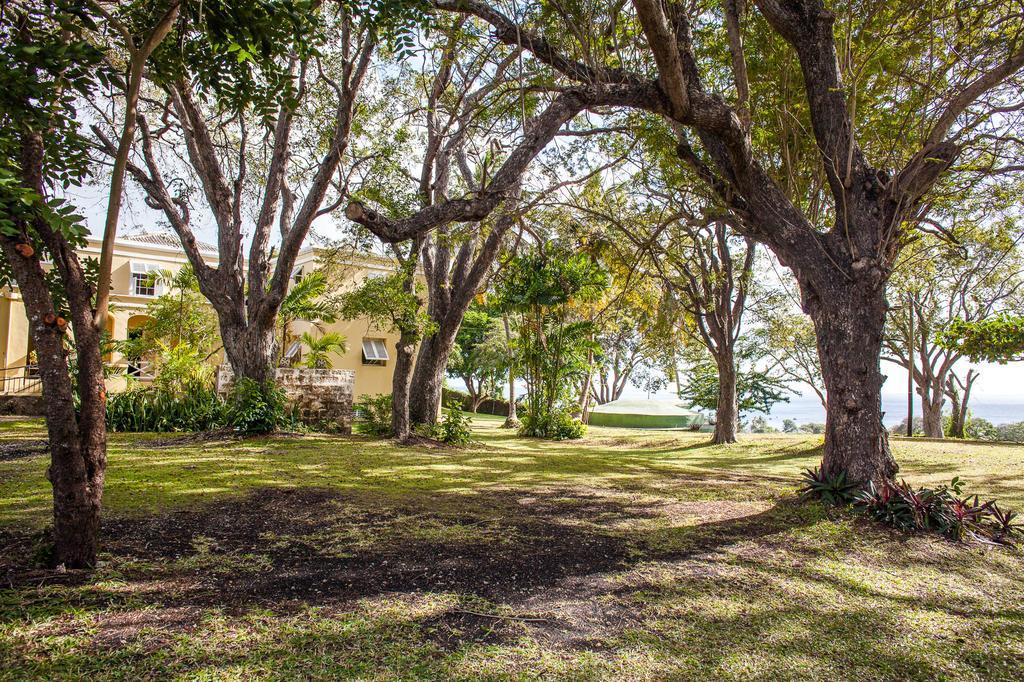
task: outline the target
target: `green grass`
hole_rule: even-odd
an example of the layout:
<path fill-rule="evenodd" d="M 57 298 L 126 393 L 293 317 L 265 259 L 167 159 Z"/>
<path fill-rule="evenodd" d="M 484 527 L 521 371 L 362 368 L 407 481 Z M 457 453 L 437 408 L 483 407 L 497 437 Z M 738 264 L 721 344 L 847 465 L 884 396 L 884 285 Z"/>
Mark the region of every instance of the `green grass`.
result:
<path fill-rule="evenodd" d="M 156 447 L 153 435 L 112 435 L 105 499 L 104 565 L 90 576 L 19 573 L 0 594 L 0 680 L 47 679 L 750 679 L 1021 679 L 1024 675 L 1024 557 L 1018 550 L 965 547 L 934 538 L 900 536 L 844 513 L 793 502 L 796 474 L 820 459 L 820 436 L 747 435 L 735 446 L 709 446 L 706 434 L 593 428 L 584 441 L 551 443 L 519 438 L 499 428 L 502 419 L 477 417 L 475 444 L 465 449 L 397 448 L 385 441 L 312 435 Z M 893 449 L 908 481 L 933 484 L 961 475 L 972 491 L 1024 509 L 1023 447 L 893 440 Z M 0 540 L 26 554 L 51 513 L 45 456 L 0 461 Z M 39 422 L 0 422 L 0 443 L 43 437 Z"/>

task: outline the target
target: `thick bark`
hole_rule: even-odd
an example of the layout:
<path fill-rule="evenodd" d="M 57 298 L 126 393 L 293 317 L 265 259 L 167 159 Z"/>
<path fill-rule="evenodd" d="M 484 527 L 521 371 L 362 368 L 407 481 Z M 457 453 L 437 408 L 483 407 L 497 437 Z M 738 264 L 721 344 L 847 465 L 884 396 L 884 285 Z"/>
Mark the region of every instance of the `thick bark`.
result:
<path fill-rule="evenodd" d="M 392 435 L 401 442 L 408 439 L 411 429 L 409 406 L 410 383 L 412 378 L 413 360 L 415 349 L 415 340 L 413 335 L 404 332 L 396 343 L 396 353 L 392 389 Z"/>
<path fill-rule="evenodd" d="M 716 360 L 718 368 L 718 401 L 716 407 L 716 423 L 712 442 L 718 444 L 737 443 L 738 419 L 738 405 L 736 372 L 732 348 L 722 350 Z"/>
<path fill-rule="evenodd" d="M 32 246 L 25 225 L 20 225 L 20 236 L 0 235 L 0 245 L 18 283 L 29 321 L 29 330 L 37 352 L 43 392 L 47 407 L 46 421 L 50 447 L 51 463 L 47 473 L 53 492 L 54 549 L 53 562 L 71 568 L 86 568 L 95 566 L 106 462 L 105 393 L 99 331 L 93 324 L 92 292 L 76 254 L 64 238 L 41 219 L 35 219 L 34 228 L 43 241 L 61 278 L 71 313 L 77 358 L 77 390 L 80 406 L 76 412 L 73 386 L 64 346 L 68 322 L 59 317 L 47 284 L 37 248 Z M 41 134 L 29 134 L 24 137 L 21 163 L 24 185 L 45 198 L 42 175 L 43 141 Z"/>
<path fill-rule="evenodd" d="M 928 396 L 922 395 L 922 409 L 924 436 L 931 438 L 943 438 L 944 434 L 943 429 L 942 409 L 944 402 L 942 392 L 932 390 Z"/>
<path fill-rule="evenodd" d="M 441 328 L 433 335 L 425 339 L 421 344 L 417 355 L 412 383 L 412 391 L 410 397 L 410 417 L 413 423 L 432 424 L 436 423 L 439 417 L 442 391 L 448 363 L 463 315 L 459 315 L 459 325 L 443 324 L 449 320 L 442 320 Z"/>
<path fill-rule="evenodd" d="M 822 468 L 832 471 L 844 471 L 851 481 L 863 484 L 869 481 L 881 482 L 894 476 L 898 467 L 889 449 L 888 434 L 882 422 L 881 389 L 884 379 L 880 366 L 882 335 L 887 307 L 884 285 L 869 276 L 861 276 L 849 281 L 840 281 L 827 292 L 828 301 L 812 294 L 804 286 L 804 305 L 815 324 L 821 368 L 829 399 Z"/>
<path fill-rule="evenodd" d="M 277 348 L 277 339 L 273 325 L 262 329 L 253 324 L 247 325 L 240 321 L 235 322 L 222 315 L 220 319 L 220 327 L 225 353 L 235 375 L 236 379 L 247 378 L 263 385 L 274 380 L 274 371 Z"/>

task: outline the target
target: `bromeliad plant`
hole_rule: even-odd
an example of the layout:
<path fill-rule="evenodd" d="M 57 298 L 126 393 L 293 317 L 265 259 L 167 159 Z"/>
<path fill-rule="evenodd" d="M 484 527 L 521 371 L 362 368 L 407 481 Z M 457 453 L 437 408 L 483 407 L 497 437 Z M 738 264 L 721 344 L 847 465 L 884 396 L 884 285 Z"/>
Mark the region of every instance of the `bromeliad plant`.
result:
<path fill-rule="evenodd" d="M 1014 522 L 1017 513 L 998 507 L 994 500 L 982 502 L 977 494 L 973 496 L 963 495 L 964 483 L 956 476 L 949 484 L 931 488 L 914 488 L 904 480 L 884 483 L 880 486 L 870 483 L 868 487 L 856 495 L 854 506 L 873 519 L 907 532 L 934 531 L 958 541 L 975 541 L 1013 544 L 1022 534 L 1021 525 Z"/>
<path fill-rule="evenodd" d="M 858 491 L 857 486 L 849 482 L 844 471 L 833 472 L 823 468 L 805 469 L 801 476 L 800 494 L 802 500 L 816 500 L 831 506 L 845 506 L 852 503 L 855 509 L 874 520 L 906 532 L 934 531 L 958 541 L 975 541 L 1011 544 L 1024 535 L 1024 526 L 1015 521 L 1017 513 L 1000 507 L 993 501 L 981 502 L 978 495 L 970 496 L 964 494 L 964 482 L 955 476 L 950 483 L 933 488 L 915 488 L 904 480 L 897 482 L 886 481 L 880 485 L 870 482 L 866 488 Z"/>
<path fill-rule="evenodd" d="M 802 500 L 818 500 L 828 505 L 836 506 L 849 504 L 853 502 L 856 494 L 857 486 L 849 482 L 844 471 L 833 472 L 825 468 L 816 467 L 812 469 L 805 469 L 801 475 L 802 484 L 800 490 Z"/>

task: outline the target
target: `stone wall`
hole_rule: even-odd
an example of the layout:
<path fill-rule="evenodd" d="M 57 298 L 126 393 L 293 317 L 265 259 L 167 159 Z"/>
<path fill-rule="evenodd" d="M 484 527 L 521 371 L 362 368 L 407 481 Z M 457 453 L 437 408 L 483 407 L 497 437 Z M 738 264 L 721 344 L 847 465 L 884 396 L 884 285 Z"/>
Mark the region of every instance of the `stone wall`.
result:
<path fill-rule="evenodd" d="M 313 426 L 329 425 L 344 433 L 352 433 L 354 371 L 350 370 L 296 368 L 278 368 L 275 377 L 277 383 L 283 390 L 302 421 Z M 218 367 L 216 379 L 216 391 L 224 397 L 229 393 L 234 382 L 234 377 L 230 366 L 225 364 Z"/>

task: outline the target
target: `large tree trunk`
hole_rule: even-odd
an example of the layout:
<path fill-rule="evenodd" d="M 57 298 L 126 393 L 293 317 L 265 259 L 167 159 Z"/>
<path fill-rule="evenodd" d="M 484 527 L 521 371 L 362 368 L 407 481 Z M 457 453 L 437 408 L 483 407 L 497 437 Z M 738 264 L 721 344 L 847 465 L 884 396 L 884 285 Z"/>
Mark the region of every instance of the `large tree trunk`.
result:
<path fill-rule="evenodd" d="M 716 408 L 716 423 L 712 442 L 717 444 L 737 443 L 738 417 L 737 385 L 734 358 L 731 350 L 723 350 L 717 359 L 718 373 L 718 400 Z"/>
<path fill-rule="evenodd" d="M 100 523 L 106 463 L 105 389 L 99 333 L 89 326 L 91 321 L 90 309 L 86 308 L 73 316 L 77 324 L 75 332 L 78 393 L 80 403 L 77 420 L 71 395 L 71 384 L 64 355 L 49 348 L 45 354 L 37 343 L 41 373 L 53 375 L 51 381 L 43 380 L 43 390 L 47 405 L 47 424 L 51 453 L 51 464 L 48 474 L 54 493 L 54 561 L 67 567 L 82 568 L 95 566 Z M 44 366 L 44 355 L 50 356 Z M 85 327 L 84 333 L 76 330 Z M 57 401 L 51 397 L 59 394 Z"/>
<path fill-rule="evenodd" d="M 438 420 L 444 382 L 448 363 L 461 322 L 462 317 L 458 315 L 459 325 L 446 324 L 447 320 L 442 320 L 440 327 L 436 333 L 422 341 L 417 355 L 410 397 L 410 418 L 413 423 L 434 424 Z"/>
<path fill-rule="evenodd" d="M 942 439 L 944 435 L 943 427 L 942 410 L 944 400 L 941 390 L 937 391 L 933 388 L 927 395 L 921 395 L 922 403 L 923 427 L 925 437 Z"/>
<path fill-rule="evenodd" d="M 882 422 L 881 389 L 884 380 L 880 366 L 882 335 L 887 307 L 883 282 L 873 281 L 870 276 L 861 276 L 847 282 L 837 277 L 836 285 L 830 288 L 824 301 L 807 287 L 803 287 L 805 308 L 815 324 L 820 362 L 828 397 L 823 468 L 832 471 L 844 471 L 851 482 L 863 484 L 891 479 L 899 469 L 889 449 L 887 432 Z"/>
<path fill-rule="evenodd" d="M 71 568 L 95 567 L 106 463 L 105 395 L 99 336 L 94 330 L 89 308 L 74 316 L 80 322 L 76 335 L 78 389 L 81 405 L 76 415 L 72 383 L 63 343 L 64 331 L 58 318 L 53 318 L 53 307 L 44 281 L 30 276 L 17 278 L 29 318 L 31 336 L 37 352 L 43 395 L 46 402 L 46 419 L 51 461 L 47 474 L 53 493 L 54 552 L 53 563 Z"/>
<path fill-rule="evenodd" d="M 99 331 L 93 323 L 92 292 L 78 258 L 65 239 L 41 219 L 36 218 L 35 231 L 45 243 L 65 291 L 75 337 L 79 407 L 76 412 L 73 385 L 64 346 L 68 322 L 58 316 L 40 261 L 38 249 L 27 236 L 27 225 L 18 224 L 20 235 L 0 234 L 0 246 L 18 284 L 29 321 L 29 331 L 37 353 L 43 393 L 46 403 L 46 420 L 51 461 L 47 474 L 53 490 L 54 551 L 53 562 L 69 568 L 87 568 L 95 566 L 106 462 L 105 393 Z M 45 197 L 42 172 L 44 143 L 41 134 L 29 134 L 23 139 L 22 158 L 23 183 L 41 197 Z"/>
<path fill-rule="evenodd" d="M 273 323 L 263 330 L 253 325 L 245 326 L 240 322 L 230 321 L 223 314 L 220 318 L 220 327 L 225 353 L 237 380 L 245 377 L 263 385 L 274 380 L 274 362 L 277 345 L 277 339 Z"/>
<path fill-rule="evenodd" d="M 410 415 L 410 385 L 412 377 L 413 359 L 416 344 L 412 334 L 404 333 L 396 343 L 396 353 L 392 389 L 392 435 L 401 442 L 408 439 L 411 430 Z"/>

